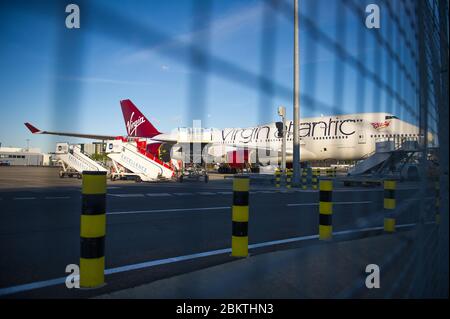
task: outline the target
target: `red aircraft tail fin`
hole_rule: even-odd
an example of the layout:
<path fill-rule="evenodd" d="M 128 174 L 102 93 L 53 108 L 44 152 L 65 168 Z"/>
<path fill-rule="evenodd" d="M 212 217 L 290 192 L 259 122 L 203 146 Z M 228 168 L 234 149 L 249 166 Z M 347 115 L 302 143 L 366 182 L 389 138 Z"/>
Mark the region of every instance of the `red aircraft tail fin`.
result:
<path fill-rule="evenodd" d="M 151 138 L 159 134 L 161 134 L 151 123 L 139 110 L 131 101 L 130 99 L 120 101 L 128 136 L 137 137 L 144 137 Z"/>

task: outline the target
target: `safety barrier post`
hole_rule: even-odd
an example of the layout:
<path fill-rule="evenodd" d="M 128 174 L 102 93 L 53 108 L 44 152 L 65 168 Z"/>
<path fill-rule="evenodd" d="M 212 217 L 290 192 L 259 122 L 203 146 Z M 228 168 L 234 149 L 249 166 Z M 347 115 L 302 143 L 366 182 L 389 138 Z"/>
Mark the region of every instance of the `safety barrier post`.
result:
<path fill-rule="evenodd" d="M 319 238 L 321 240 L 326 240 L 332 238 L 332 212 L 333 208 L 332 199 L 333 184 L 332 180 L 327 179 L 325 180 L 320 180 L 319 185 Z"/>
<path fill-rule="evenodd" d="M 237 257 L 248 257 L 248 233 L 249 205 L 249 176 L 235 176 L 233 180 L 233 195 L 232 218 L 232 256 Z"/>
<path fill-rule="evenodd" d="M 104 274 L 105 264 L 104 251 L 106 227 L 106 172 L 92 171 L 83 171 L 82 176 L 82 206 L 81 217 L 80 240 L 80 288 L 94 288 L 104 285 Z"/>
<path fill-rule="evenodd" d="M 280 188 L 280 179 L 281 173 L 279 169 L 277 167 L 275 170 L 275 186 L 278 188 Z"/>
<path fill-rule="evenodd" d="M 436 196 L 435 207 L 436 212 L 435 221 L 436 225 L 439 225 L 440 223 L 440 186 L 439 182 L 435 182 L 435 198 Z"/>
<path fill-rule="evenodd" d="M 320 173 L 321 172 L 316 169 L 313 169 L 312 174 L 312 189 L 317 190 L 318 188 L 318 176 Z"/>
<path fill-rule="evenodd" d="M 307 189 L 307 168 L 303 168 L 302 171 L 302 180 L 301 178 L 302 189 L 305 190 Z"/>
<path fill-rule="evenodd" d="M 395 232 L 396 221 L 395 218 L 396 198 L 395 200 L 396 181 L 392 180 L 384 180 L 384 208 L 385 212 L 384 223 L 384 231 L 389 232 Z"/>
<path fill-rule="evenodd" d="M 291 169 L 287 169 L 286 180 L 286 188 L 290 189 L 291 187 L 292 175 L 292 171 Z"/>

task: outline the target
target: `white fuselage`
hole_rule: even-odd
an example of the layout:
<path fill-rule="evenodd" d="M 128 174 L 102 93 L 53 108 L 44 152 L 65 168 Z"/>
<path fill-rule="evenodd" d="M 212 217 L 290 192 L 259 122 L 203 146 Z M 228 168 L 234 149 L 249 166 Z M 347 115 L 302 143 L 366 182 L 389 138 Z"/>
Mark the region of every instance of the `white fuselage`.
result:
<path fill-rule="evenodd" d="M 401 120 L 387 113 L 361 113 L 354 114 L 305 118 L 300 121 L 300 155 L 301 161 L 323 160 L 331 159 L 338 160 L 358 160 L 375 151 L 376 142 L 385 139 L 417 140 L 419 136 L 419 128 Z M 218 159 L 233 151 L 241 149 L 256 150 L 269 150 L 280 153 L 282 145 L 282 139 L 279 135 L 278 125 L 274 122 L 269 124 L 245 128 L 229 128 L 221 130 L 215 129 L 179 129 L 170 134 L 170 139 L 175 140 L 179 143 L 200 142 L 208 145 L 208 154 Z M 293 147 L 293 121 L 286 121 L 287 141 L 286 151 L 287 155 L 287 162 L 292 161 Z M 429 136 L 430 141 L 433 136 Z"/>

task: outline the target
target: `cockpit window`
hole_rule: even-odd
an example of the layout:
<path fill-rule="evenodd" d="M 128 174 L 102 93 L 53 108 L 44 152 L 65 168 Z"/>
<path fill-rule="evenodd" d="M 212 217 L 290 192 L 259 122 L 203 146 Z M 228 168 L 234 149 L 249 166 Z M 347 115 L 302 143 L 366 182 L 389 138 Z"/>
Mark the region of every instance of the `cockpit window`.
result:
<path fill-rule="evenodd" d="M 397 116 L 389 115 L 387 116 L 385 116 L 385 120 L 392 119 L 398 119 L 398 117 Z"/>

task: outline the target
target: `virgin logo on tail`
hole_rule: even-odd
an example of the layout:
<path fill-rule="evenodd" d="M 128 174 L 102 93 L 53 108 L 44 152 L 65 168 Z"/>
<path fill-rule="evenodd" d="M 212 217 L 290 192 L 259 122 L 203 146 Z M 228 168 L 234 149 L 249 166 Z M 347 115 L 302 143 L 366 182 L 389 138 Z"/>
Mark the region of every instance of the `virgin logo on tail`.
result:
<path fill-rule="evenodd" d="M 133 121 L 133 118 L 135 113 L 133 111 L 129 119 L 126 124 L 128 133 L 128 135 L 133 136 L 135 136 L 137 128 L 142 124 L 146 122 L 144 117 L 143 116 L 139 117 L 136 121 Z"/>
<path fill-rule="evenodd" d="M 129 136 L 140 137 L 146 137 L 151 138 L 159 134 L 161 134 L 151 123 L 129 99 L 120 101 L 122 110 L 124 121 L 125 126 Z M 134 120 L 135 116 L 138 119 Z"/>

